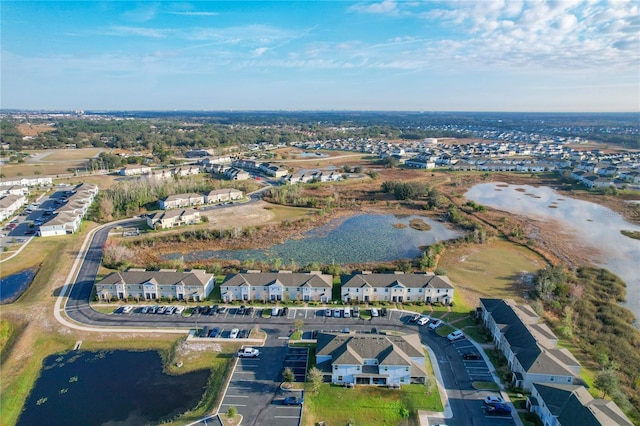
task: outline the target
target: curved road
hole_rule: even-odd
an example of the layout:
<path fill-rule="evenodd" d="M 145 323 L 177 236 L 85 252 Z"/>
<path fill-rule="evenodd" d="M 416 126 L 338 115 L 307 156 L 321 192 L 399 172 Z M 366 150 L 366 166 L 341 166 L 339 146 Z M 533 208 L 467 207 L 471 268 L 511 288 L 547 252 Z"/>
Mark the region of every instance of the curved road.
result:
<path fill-rule="evenodd" d="M 422 341 L 430 348 L 437 363 L 434 367 L 445 391 L 446 412 L 453 412 L 453 418 L 447 420 L 447 425 L 477 425 L 514 424 L 514 419 L 490 417 L 483 414 L 481 401 L 489 392 L 475 390 L 472 385 L 474 379 L 469 366 L 460 356 L 461 352 L 478 351 L 477 344 L 467 340 L 452 343 L 426 327 L 417 326 L 408 322 L 410 314 L 397 310 L 389 310 L 389 317 L 380 317 L 369 320 L 346 318 L 328 318 L 323 315 L 324 309 L 289 308 L 294 316 L 302 312 L 305 329 L 328 330 L 340 330 L 345 326 L 354 331 L 368 331 L 372 328 L 419 333 Z M 108 237 L 109 232 L 118 226 L 135 226 L 140 221 L 130 219 L 109 224 L 95 230 L 85 253 L 80 252 L 78 259 L 81 263 L 75 280 L 69 280 L 72 284 L 66 303 L 62 308 L 75 324 L 57 315 L 58 320 L 66 325 L 82 329 L 101 328 L 107 331 L 127 332 L 135 329 L 153 332 L 173 332 L 184 333 L 198 325 L 235 326 L 249 328 L 259 325 L 262 329 L 275 336 L 286 336 L 293 325 L 294 318 L 281 317 L 263 320 L 260 316 L 227 315 L 202 316 L 197 319 L 172 315 L 147 315 L 143 314 L 121 315 L 106 315 L 92 309 L 89 300 L 102 257 L 102 248 Z M 442 415 L 430 417 L 432 425 L 442 419 Z M 64 289 L 59 298 L 60 303 L 64 303 L 65 293 Z M 485 361 L 481 365 L 491 377 L 486 366 L 491 364 Z M 468 346 L 460 349 L 461 344 Z"/>

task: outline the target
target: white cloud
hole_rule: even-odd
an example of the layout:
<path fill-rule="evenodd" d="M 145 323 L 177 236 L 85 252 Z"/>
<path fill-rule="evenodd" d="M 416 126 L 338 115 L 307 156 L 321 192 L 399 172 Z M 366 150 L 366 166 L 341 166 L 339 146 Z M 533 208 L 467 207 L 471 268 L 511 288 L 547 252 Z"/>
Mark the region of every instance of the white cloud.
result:
<path fill-rule="evenodd" d="M 348 9 L 351 11 L 360 13 L 383 14 L 387 14 L 392 15 L 398 13 L 398 3 L 394 0 L 386 0 L 376 3 L 358 3 L 353 5 Z"/>
<path fill-rule="evenodd" d="M 217 12 L 197 11 L 185 11 L 183 12 L 170 12 L 168 13 L 174 15 L 187 16 L 217 16 L 220 14 Z"/>

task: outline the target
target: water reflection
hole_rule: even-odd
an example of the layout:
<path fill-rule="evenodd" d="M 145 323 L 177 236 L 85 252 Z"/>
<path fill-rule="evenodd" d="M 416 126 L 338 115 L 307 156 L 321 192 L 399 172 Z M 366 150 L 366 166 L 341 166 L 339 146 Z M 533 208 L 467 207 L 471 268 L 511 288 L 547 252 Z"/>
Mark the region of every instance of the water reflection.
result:
<path fill-rule="evenodd" d="M 29 286 L 33 280 L 39 268 L 33 267 L 19 272 L 0 279 L 0 304 L 7 304 L 12 303 L 20 297 Z"/>
<path fill-rule="evenodd" d="M 365 214 L 332 221 L 326 225 L 307 232 L 302 239 L 290 240 L 263 250 L 254 249 L 238 250 L 201 251 L 184 254 L 184 261 L 192 261 L 212 258 L 263 261 L 268 262 L 274 259 L 280 259 L 286 262 L 293 260 L 297 265 L 305 265 L 315 262 L 322 264 L 340 264 L 373 262 L 412 258 L 421 254 L 420 246 L 430 245 L 438 241 L 456 238 L 460 235 L 457 231 L 446 228 L 442 223 L 419 216 L 405 216 Z M 411 228 L 409 223 L 411 219 L 421 219 L 432 227 L 429 231 L 422 231 Z M 183 255 L 178 252 L 164 256 L 170 259 L 177 259 Z"/>
<path fill-rule="evenodd" d="M 627 307 L 635 313 L 636 318 L 640 318 L 640 247 L 640 241 L 621 235 L 620 230 L 640 231 L 640 227 L 626 221 L 621 215 L 606 207 L 594 203 L 569 198 L 548 187 L 534 187 L 526 185 L 512 185 L 493 183 L 474 185 L 464 196 L 478 203 L 517 214 L 543 220 L 552 219 L 562 224 L 568 235 L 584 247 L 593 249 L 593 263 L 610 270 L 622 278 L 627 283 Z"/>

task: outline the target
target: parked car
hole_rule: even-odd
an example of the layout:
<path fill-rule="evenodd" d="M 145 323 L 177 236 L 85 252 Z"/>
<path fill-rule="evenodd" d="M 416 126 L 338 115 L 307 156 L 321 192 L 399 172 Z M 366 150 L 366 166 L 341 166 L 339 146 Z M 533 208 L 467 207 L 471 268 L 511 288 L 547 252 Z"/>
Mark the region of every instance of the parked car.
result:
<path fill-rule="evenodd" d="M 260 353 L 261 352 L 257 349 L 249 347 L 241 348 L 238 352 L 238 357 L 243 358 L 254 358 L 259 357 Z"/>
<path fill-rule="evenodd" d="M 214 327 L 209 333 L 209 337 L 214 338 L 218 337 L 220 334 L 220 328 L 218 327 Z"/>
<path fill-rule="evenodd" d="M 409 322 L 414 323 L 418 321 L 420 319 L 421 315 L 417 313 L 415 314 L 414 314 L 409 318 Z"/>
<path fill-rule="evenodd" d="M 343 312 L 344 318 L 350 318 L 351 316 L 351 308 L 347 306 L 348 307 L 345 307 Z"/>
<path fill-rule="evenodd" d="M 174 313 L 179 315 L 183 313 L 185 309 L 183 306 L 182 306 L 175 307 L 174 312 Z"/>
<path fill-rule="evenodd" d="M 428 316 L 422 316 L 418 319 L 417 324 L 421 326 L 427 325 L 430 320 L 430 317 Z"/>
<path fill-rule="evenodd" d="M 342 310 L 339 308 L 335 308 L 333 313 L 334 315 L 334 317 L 339 318 L 343 315 L 340 314 L 342 314 Z"/>
<path fill-rule="evenodd" d="M 254 310 L 254 308 L 252 307 L 248 307 L 245 311 L 245 315 L 249 315 L 253 314 Z"/>
<path fill-rule="evenodd" d="M 487 414 L 496 415 L 511 415 L 511 407 L 508 405 L 504 403 L 494 403 L 496 404 L 488 405 L 485 408 Z"/>
<path fill-rule="evenodd" d="M 377 317 L 379 316 L 379 312 L 377 308 L 371 308 L 371 317 Z"/>
<path fill-rule="evenodd" d="M 154 306 L 156 305 L 149 307 L 148 313 L 153 314 L 155 314 L 157 312 L 158 308 L 158 306 Z"/>
<path fill-rule="evenodd" d="M 220 306 L 222 307 L 218 307 L 216 312 L 219 314 L 223 314 L 227 312 L 227 308 L 224 306 Z"/>
<path fill-rule="evenodd" d="M 145 313 L 144 314 L 148 313 L 149 309 L 149 307 L 147 306 L 143 306 L 141 309 L 141 313 Z"/>
<path fill-rule="evenodd" d="M 285 307 L 281 310 L 280 315 L 281 316 L 286 316 L 288 313 L 288 307 Z"/>
<path fill-rule="evenodd" d="M 484 403 L 487 405 L 499 404 L 503 404 L 505 403 L 504 399 L 500 396 L 494 395 L 489 395 L 484 398 Z"/>
<path fill-rule="evenodd" d="M 447 335 L 447 339 L 450 341 L 455 341 L 464 338 L 464 335 L 462 331 L 458 330 L 457 330 Z"/>
<path fill-rule="evenodd" d="M 246 310 L 246 306 L 244 305 L 243 305 L 238 308 L 236 313 L 239 315 L 244 315 Z"/>
<path fill-rule="evenodd" d="M 229 337 L 230 339 L 234 339 L 238 337 L 239 331 L 239 329 L 237 328 L 233 328 L 230 332 Z"/>
<path fill-rule="evenodd" d="M 324 316 L 327 317 L 331 317 L 332 315 L 332 310 L 330 308 L 326 308 L 325 311 Z"/>
<path fill-rule="evenodd" d="M 360 308 L 358 306 L 354 306 L 352 316 L 355 318 L 359 318 L 360 312 Z"/>
<path fill-rule="evenodd" d="M 276 306 L 277 307 L 273 307 L 271 311 L 271 316 L 274 317 L 275 317 L 280 315 L 280 308 Z"/>
<path fill-rule="evenodd" d="M 122 312 L 126 314 L 127 314 L 133 311 L 133 306 L 129 305 L 127 305 L 123 307 Z"/>
<path fill-rule="evenodd" d="M 198 306 L 197 306 L 193 308 L 191 312 L 191 315 L 196 315 L 200 314 L 201 310 L 202 309 Z"/>
<path fill-rule="evenodd" d="M 467 352 L 469 353 L 464 353 L 462 356 L 464 360 L 481 360 L 482 358 L 481 354 L 476 352 Z"/>
<path fill-rule="evenodd" d="M 250 333 L 249 334 L 249 330 L 243 329 L 239 332 L 238 338 L 245 339 L 243 338 L 248 338 Z"/>
<path fill-rule="evenodd" d="M 176 307 L 172 306 L 168 306 L 165 310 L 164 314 L 170 315 L 174 313 L 175 313 Z"/>
<path fill-rule="evenodd" d="M 293 396 L 289 396 L 291 397 L 286 397 L 283 402 L 284 405 L 301 405 L 303 404 L 303 400 L 301 398 Z"/>
<path fill-rule="evenodd" d="M 386 317 L 388 312 L 387 308 L 384 308 L 384 307 L 380 310 L 380 314 L 382 317 Z"/>
<path fill-rule="evenodd" d="M 163 305 L 159 307 L 156 312 L 158 314 L 164 314 L 167 308 Z"/>
<path fill-rule="evenodd" d="M 217 313 L 219 306 L 216 304 L 215 304 L 211 306 L 209 311 L 208 314 L 209 315 L 213 315 Z"/>
<path fill-rule="evenodd" d="M 433 330 L 434 330 L 443 325 L 444 323 L 442 320 L 438 319 L 429 324 L 429 328 Z"/>

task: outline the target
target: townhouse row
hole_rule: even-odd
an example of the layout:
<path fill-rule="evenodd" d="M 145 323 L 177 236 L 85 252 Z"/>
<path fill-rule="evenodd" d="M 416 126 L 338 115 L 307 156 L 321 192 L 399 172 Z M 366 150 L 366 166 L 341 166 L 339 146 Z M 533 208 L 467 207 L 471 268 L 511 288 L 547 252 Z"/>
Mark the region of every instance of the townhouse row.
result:
<path fill-rule="evenodd" d="M 39 230 L 39 236 L 44 237 L 63 235 L 75 233 L 79 228 L 81 221 L 86 214 L 90 206 L 98 192 L 98 186 L 90 184 L 82 183 L 73 188 L 69 193 L 65 203 L 56 208 L 53 212 L 54 214 L 49 220 L 40 225 Z"/>
<path fill-rule="evenodd" d="M 593 398 L 580 382 L 579 375 L 582 366 L 567 349 L 558 347 L 558 339 L 549 327 L 539 322 L 539 317 L 529 305 L 518 304 L 512 300 L 481 298 L 477 313 L 491 334 L 496 347 L 505 357 L 511 372 L 511 381 L 513 385 L 531 393 L 527 399 L 527 408 L 538 415 L 544 425 L 555 426 L 579 424 L 584 425 L 632 425 L 630 421 L 613 401 Z"/>
<path fill-rule="evenodd" d="M 263 272 L 256 270 L 248 270 L 240 273 L 227 275 L 219 285 L 221 297 L 224 302 L 243 301 L 277 302 L 282 301 L 312 301 L 325 303 L 332 302 L 333 277 L 318 271 L 296 273 L 289 271 Z M 131 269 L 124 272 L 114 272 L 95 284 L 97 297 L 101 300 L 135 298 L 147 300 L 166 299 L 200 301 L 207 298 L 216 283 L 214 275 L 198 270 L 180 273 L 168 270 L 154 271 L 146 271 L 138 269 Z M 370 272 L 361 272 L 341 277 L 341 300 L 346 303 L 363 302 L 417 302 L 450 304 L 453 299 L 454 289 L 448 278 L 430 273 L 406 274 L 402 273 L 374 274 Z M 199 280 L 189 278 L 189 285 L 184 284 L 190 274 L 194 274 Z"/>

